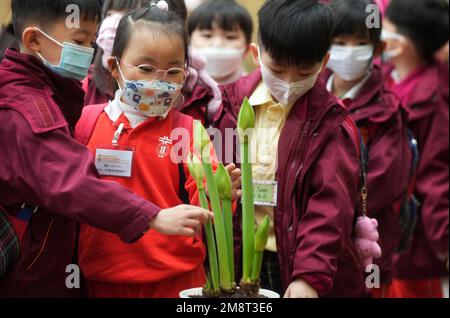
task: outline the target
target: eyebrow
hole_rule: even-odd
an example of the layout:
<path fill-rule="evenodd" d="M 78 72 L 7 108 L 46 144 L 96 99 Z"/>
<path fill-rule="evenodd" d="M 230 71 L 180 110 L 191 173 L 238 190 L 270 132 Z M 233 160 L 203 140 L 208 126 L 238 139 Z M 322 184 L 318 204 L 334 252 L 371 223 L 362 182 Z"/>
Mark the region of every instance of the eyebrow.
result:
<path fill-rule="evenodd" d="M 145 56 L 146 57 L 142 56 L 137 60 L 147 62 L 151 64 L 156 64 L 156 61 L 153 59 L 149 57 Z M 169 62 L 168 65 L 169 65 L 175 66 L 184 65 L 184 62 L 180 60 L 176 60 Z"/>

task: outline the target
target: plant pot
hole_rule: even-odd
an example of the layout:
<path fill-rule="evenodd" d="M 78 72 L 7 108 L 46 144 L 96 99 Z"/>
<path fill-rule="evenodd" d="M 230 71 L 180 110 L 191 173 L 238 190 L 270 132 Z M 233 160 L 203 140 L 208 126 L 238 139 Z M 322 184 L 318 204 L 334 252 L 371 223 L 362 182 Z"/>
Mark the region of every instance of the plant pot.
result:
<path fill-rule="evenodd" d="M 203 297 L 203 288 L 195 288 L 191 289 L 185 290 L 180 293 L 180 298 L 184 299 L 195 298 L 199 298 Z M 275 292 L 263 289 L 260 289 L 260 295 L 265 298 L 276 299 L 280 298 L 280 295 Z"/>

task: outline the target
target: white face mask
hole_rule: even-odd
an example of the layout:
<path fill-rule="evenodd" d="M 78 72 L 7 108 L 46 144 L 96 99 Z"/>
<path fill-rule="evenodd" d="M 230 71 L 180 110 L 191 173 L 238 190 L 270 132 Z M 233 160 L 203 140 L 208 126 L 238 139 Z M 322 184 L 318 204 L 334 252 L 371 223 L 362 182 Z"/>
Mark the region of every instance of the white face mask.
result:
<path fill-rule="evenodd" d="M 313 88 L 321 71 L 321 69 L 314 75 L 304 80 L 298 81 L 297 82 L 289 83 L 276 77 L 263 63 L 261 59 L 261 53 L 259 49 L 259 62 L 261 67 L 262 77 L 265 84 L 268 88 L 271 93 L 281 104 L 285 105 L 289 105 L 295 102 Z"/>
<path fill-rule="evenodd" d="M 197 49 L 200 54 L 207 60 L 206 70 L 209 75 L 215 79 L 220 79 L 232 76 L 241 70 L 245 49 L 239 49 L 220 47 L 211 47 L 207 48 L 203 48 Z"/>
<path fill-rule="evenodd" d="M 338 45 L 333 45 L 331 49 L 331 56 L 328 64 L 328 68 L 345 81 L 353 81 L 365 75 L 370 67 L 374 52 L 374 48 L 372 45 L 368 45 L 355 47 L 342 46 Z"/>

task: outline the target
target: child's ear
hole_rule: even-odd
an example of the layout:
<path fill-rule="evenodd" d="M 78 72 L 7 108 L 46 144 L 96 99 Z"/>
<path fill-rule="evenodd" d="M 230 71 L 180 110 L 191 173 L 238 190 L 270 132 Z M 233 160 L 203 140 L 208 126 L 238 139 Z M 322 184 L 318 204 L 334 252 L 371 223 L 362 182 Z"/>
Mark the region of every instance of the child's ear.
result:
<path fill-rule="evenodd" d="M 111 75 L 114 79 L 118 80 L 118 71 L 116 59 L 115 57 L 109 57 L 107 60 L 109 68 Z"/>
<path fill-rule="evenodd" d="M 250 51 L 252 55 L 253 61 L 258 68 L 260 65 L 259 58 L 259 54 L 258 45 L 256 43 L 252 43 L 251 45 L 250 43 Z"/>
<path fill-rule="evenodd" d="M 380 57 L 385 50 L 387 46 L 387 43 L 384 41 L 379 41 L 375 48 L 374 53 L 374 58 Z"/>
<path fill-rule="evenodd" d="M 320 72 L 321 73 L 325 70 L 327 66 L 331 56 L 331 54 L 332 53 L 328 52 L 325 57 L 323 61 L 322 68 Z"/>
<path fill-rule="evenodd" d="M 22 35 L 22 43 L 23 47 L 31 51 L 37 53 L 35 52 L 40 53 L 41 51 L 41 43 L 40 39 L 41 33 L 37 30 L 34 28 L 30 27 L 25 29 Z"/>

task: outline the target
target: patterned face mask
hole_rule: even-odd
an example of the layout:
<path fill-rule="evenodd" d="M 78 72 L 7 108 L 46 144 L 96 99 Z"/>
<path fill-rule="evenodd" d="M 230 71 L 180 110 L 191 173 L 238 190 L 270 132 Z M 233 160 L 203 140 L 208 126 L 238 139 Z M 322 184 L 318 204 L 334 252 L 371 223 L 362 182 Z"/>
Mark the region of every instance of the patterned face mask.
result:
<path fill-rule="evenodd" d="M 124 86 L 122 89 L 122 96 L 125 102 L 146 116 L 151 118 L 160 117 L 166 117 L 176 102 L 181 96 L 182 84 L 173 83 L 166 80 L 147 80 L 133 81 L 125 79 L 119 65 L 119 72 L 124 82 Z"/>

